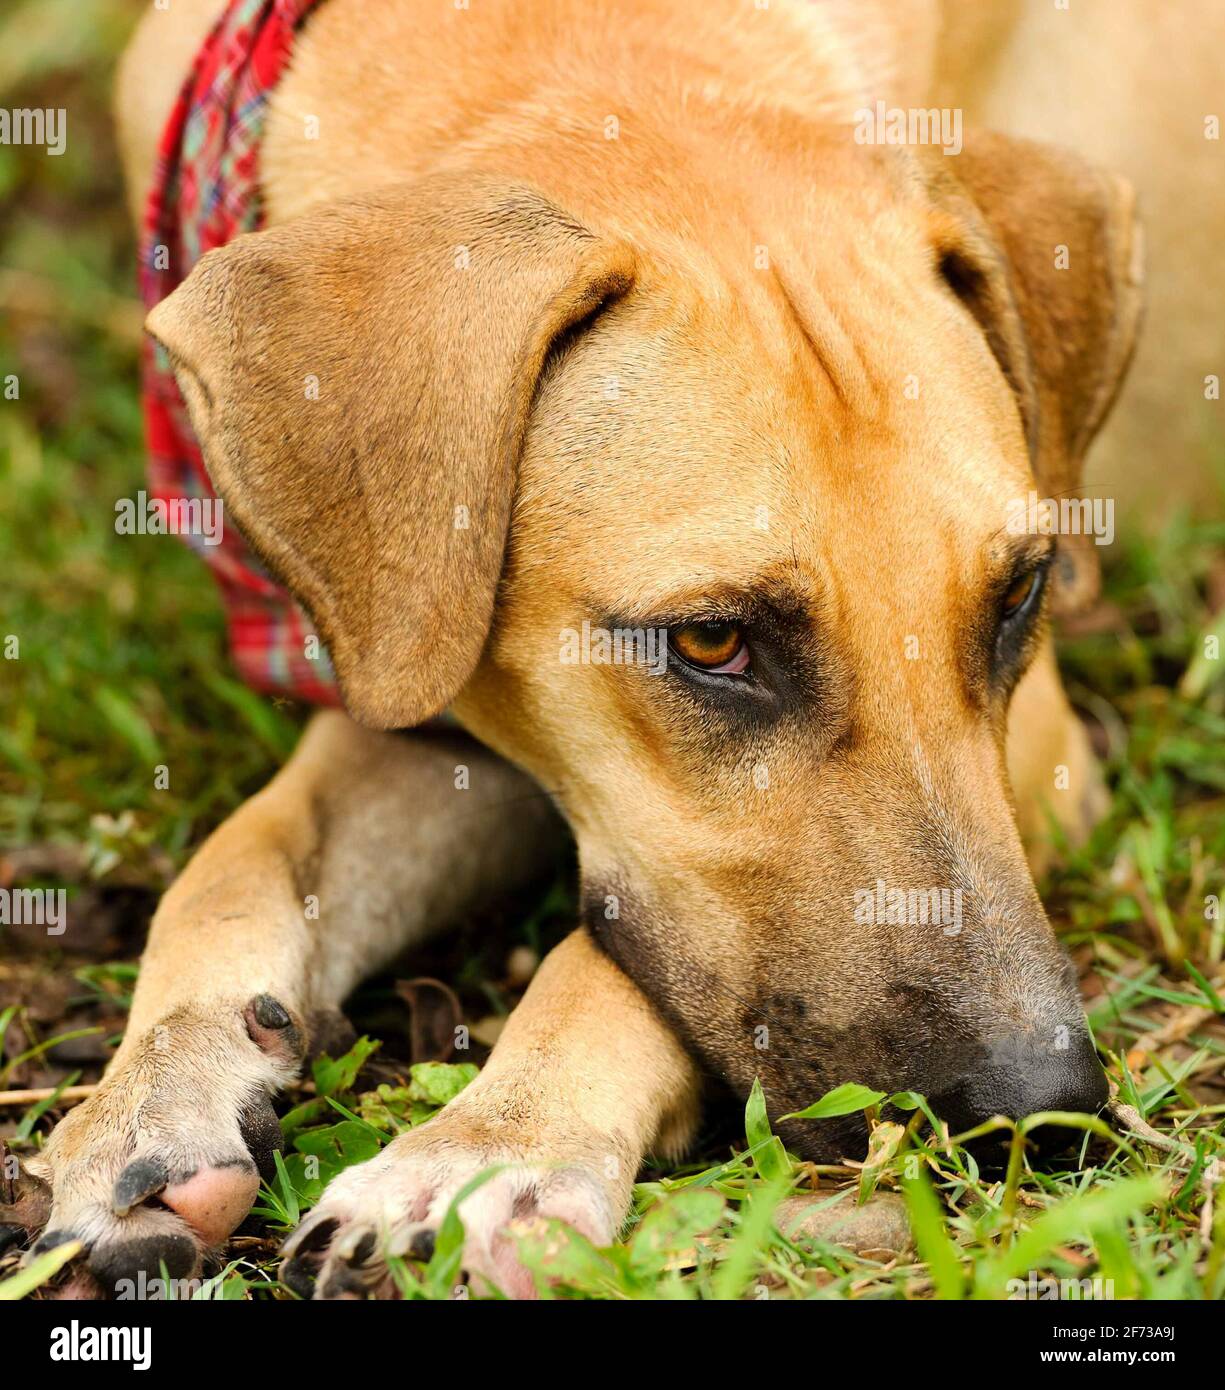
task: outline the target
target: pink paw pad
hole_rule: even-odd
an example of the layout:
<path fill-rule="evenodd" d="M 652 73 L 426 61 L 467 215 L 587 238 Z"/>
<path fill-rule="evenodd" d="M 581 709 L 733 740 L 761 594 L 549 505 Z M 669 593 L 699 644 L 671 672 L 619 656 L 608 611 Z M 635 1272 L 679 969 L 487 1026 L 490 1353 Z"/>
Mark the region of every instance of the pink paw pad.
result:
<path fill-rule="evenodd" d="M 163 1204 L 176 1212 L 207 1246 L 219 1245 L 238 1225 L 250 1209 L 259 1190 L 260 1178 L 254 1166 L 235 1165 L 216 1168 L 203 1168 L 183 1181 L 167 1186 L 161 1194 Z"/>

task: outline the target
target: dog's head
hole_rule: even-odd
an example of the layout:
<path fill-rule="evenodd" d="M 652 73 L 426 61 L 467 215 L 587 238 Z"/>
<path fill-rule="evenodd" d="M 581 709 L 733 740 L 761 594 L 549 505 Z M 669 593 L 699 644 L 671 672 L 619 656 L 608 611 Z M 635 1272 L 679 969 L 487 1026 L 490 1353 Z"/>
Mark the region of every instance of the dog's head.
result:
<path fill-rule="evenodd" d="M 450 705 L 477 735 L 532 773 L 564 808 L 580 846 L 586 926 L 713 1068 L 744 1090 L 759 1073 L 776 1112 L 798 1108 L 843 1079 L 926 1092 L 955 1120 L 1098 1105 L 1105 1095 L 1074 985 L 1032 884 L 1011 810 L 1003 744 L 1010 697 L 1040 643 L 1049 608 L 1091 587 L 1091 545 L 1014 526 L 1018 499 L 1066 496 L 1127 363 L 1139 306 L 1129 191 L 1064 153 L 995 136 L 969 142 L 957 158 L 853 146 L 846 131 L 825 131 L 787 160 L 772 155 L 738 185 L 684 198 L 658 170 L 635 220 L 558 201 L 491 175 L 455 174 L 325 208 L 210 254 L 149 320 L 171 352 L 215 483 L 250 542 L 309 608 L 326 637 L 350 712 L 376 727 L 410 726 Z"/>

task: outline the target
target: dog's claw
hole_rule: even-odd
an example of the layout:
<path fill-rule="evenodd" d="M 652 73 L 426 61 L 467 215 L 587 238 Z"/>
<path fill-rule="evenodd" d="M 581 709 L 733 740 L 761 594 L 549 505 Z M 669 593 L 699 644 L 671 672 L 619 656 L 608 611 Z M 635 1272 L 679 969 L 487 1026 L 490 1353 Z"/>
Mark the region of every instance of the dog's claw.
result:
<path fill-rule="evenodd" d="M 462 1267 L 478 1294 L 497 1291 L 506 1296 L 531 1298 L 537 1295 L 536 1276 L 520 1262 L 516 1232 L 521 1220 L 557 1218 L 571 1225 L 596 1244 L 607 1244 L 616 1229 L 616 1198 L 595 1166 L 582 1161 L 560 1162 L 548 1153 L 526 1159 L 521 1150 L 490 1145 L 479 1122 L 471 1120 L 460 1106 L 393 1140 L 379 1155 L 338 1175 L 299 1231 L 286 1242 L 282 1282 L 301 1295 L 322 1299 L 397 1296 L 396 1259 L 429 1260 L 434 1252 L 438 1228 L 451 1207 L 478 1174 L 493 1169 L 486 1181 L 465 1197 L 460 1210 L 465 1233 Z"/>
<path fill-rule="evenodd" d="M 281 1253 L 285 1260 L 297 1260 L 326 1246 L 339 1225 L 338 1221 L 332 1218 L 328 1218 L 316 1211 L 301 1224 L 283 1243 Z"/>
<path fill-rule="evenodd" d="M 261 994 L 253 997 L 242 1012 L 248 1036 L 265 1054 L 296 1064 L 300 1062 L 305 1051 L 304 1035 L 287 1009 L 271 995 Z"/>
<path fill-rule="evenodd" d="M 44 1232 L 28 1251 L 27 1260 L 33 1260 L 39 1256 L 59 1247 L 81 1239 L 75 1233 L 69 1230 L 61 1230 L 57 1229 Z"/>
<path fill-rule="evenodd" d="M 283 1006 L 272 996 L 262 993 L 252 1001 L 253 1012 L 256 1020 L 262 1027 L 274 1030 L 279 1030 L 289 1027 L 291 1022 L 290 1016 Z"/>
<path fill-rule="evenodd" d="M 325 1300 L 359 1298 L 378 1292 L 379 1286 L 387 1279 L 387 1272 L 381 1259 L 376 1258 L 379 1248 L 378 1233 L 372 1226 L 355 1223 L 352 1227 L 342 1230 L 327 1252 L 317 1279 L 316 1297 Z"/>
<path fill-rule="evenodd" d="M 408 1258 L 425 1262 L 432 1258 L 436 1241 L 436 1232 L 434 1228 L 424 1223 L 406 1223 L 394 1229 L 388 1239 L 387 1246 L 387 1255 L 392 1258 Z"/>
<path fill-rule="evenodd" d="M 112 1209 L 117 1216 L 123 1217 L 149 1197 L 163 1190 L 169 1181 L 168 1169 L 163 1161 L 149 1158 L 138 1158 L 129 1163 L 116 1180 L 112 1197 Z"/>
<path fill-rule="evenodd" d="M 339 1227 L 337 1220 L 316 1213 L 306 1219 L 283 1244 L 281 1252 L 283 1261 L 279 1277 L 281 1282 L 300 1298 L 308 1300 L 314 1295 L 318 1276 L 326 1258 L 328 1245 Z"/>
<path fill-rule="evenodd" d="M 335 1243 L 333 1248 L 336 1254 L 345 1262 L 351 1265 L 363 1265 L 369 1261 L 376 1249 L 377 1235 L 373 1228 L 356 1225 L 343 1233 Z"/>

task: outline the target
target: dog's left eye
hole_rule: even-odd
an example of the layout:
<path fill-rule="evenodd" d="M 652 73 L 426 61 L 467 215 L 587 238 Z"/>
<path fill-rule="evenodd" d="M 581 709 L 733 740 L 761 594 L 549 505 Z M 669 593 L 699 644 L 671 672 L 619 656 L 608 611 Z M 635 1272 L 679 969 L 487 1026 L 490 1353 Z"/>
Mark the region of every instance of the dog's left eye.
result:
<path fill-rule="evenodd" d="M 736 675 L 745 673 L 749 666 L 749 650 L 739 627 L 730 622 L 704 621 L 684 624 L 669 630 L 669 644 L 673 652 L 689 665 L 710 673 Z"/>

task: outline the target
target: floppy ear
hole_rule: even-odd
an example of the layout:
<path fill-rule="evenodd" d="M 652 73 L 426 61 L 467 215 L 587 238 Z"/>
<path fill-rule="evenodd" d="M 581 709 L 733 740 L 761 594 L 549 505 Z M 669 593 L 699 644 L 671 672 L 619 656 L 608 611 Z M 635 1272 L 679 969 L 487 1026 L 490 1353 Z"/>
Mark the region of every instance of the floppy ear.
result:
<path fill-rule="evenodd" d="M 238 240 L 203 257 L 184 283 L 148 315 L 147 328 L 168 349 L 214 484 L 252 548 L 309 610 L 329 648 L 346 706 L 358 720 L 376 727 L 411 726 L 445 708 L 476 667 L 488 633 L 503 561 L 518 460 L 536 382 L 554 339 L 632 283 L 633 265 L 629 249 L 596 236 L 530 189 L 485 176 L 442 176 L 323 210 Z"/>
<path fill-rule="evenodd" d="M 1085 451 L 1108 413 L 1130 360 L 1140 320 L 1143 242 L 1130 184 L 1097 169 L 1070 151 L 990 132 L 969 135 L 959 156 L 930 155 L 927 166 L 938 217 L 937 245 L 943 274 L 979 322 L 1018 400 L 1040 496 L 1058 499 L 1079 490 Z M 1095 597 L 1099 579 L 1096 547 L 1088 535 L 1059 536 L 1056 610 L 1071 611 Z"/>

